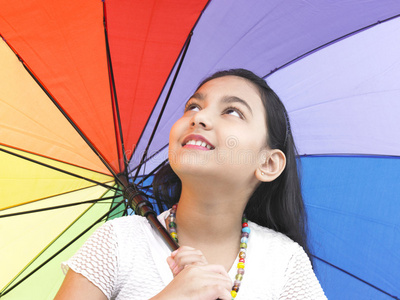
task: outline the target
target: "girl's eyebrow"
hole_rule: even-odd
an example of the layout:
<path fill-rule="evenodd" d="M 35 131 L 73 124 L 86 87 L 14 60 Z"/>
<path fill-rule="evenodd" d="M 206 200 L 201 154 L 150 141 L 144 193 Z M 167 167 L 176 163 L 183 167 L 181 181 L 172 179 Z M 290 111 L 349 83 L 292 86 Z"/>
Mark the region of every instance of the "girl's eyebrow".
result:
<path fill-rule="evenodd" d="M 227 104 L 234 103 L 239 103 L 245 106 L 250 112 L 253 116 L 252 110 L 249 104 L 244 100 L 236 96 L 232 96 L 228 95 L 230 96 L 224 96 L 221 101 L 223 103 L 229 103 Z M 186 108 L 187 104 L 191 99 L 204 100 L 205 98 L 204 94 L 200 93 L 196 92 L 198 93 L 193 94 L 187 102 L 186 102 L 185 106 Z"/>
<path fill-rule="evenodd" d="M 186 108 L 188 104 L 193 98 L 199 100 L 204 100 L 204 95 L 200 93 L 196 93 L 194 94 L 189 98 L 185 104 L 185 106 Z"/>
<path fill-rule="evenodd" d="M 252 110 L 249 104 L 244 100 L 236 96 L 225 96 L 222 98 L 222 102 L 225 103 L 239 103 L 247 107 L 247 108 L 250 112 L 253 115 Z"/>

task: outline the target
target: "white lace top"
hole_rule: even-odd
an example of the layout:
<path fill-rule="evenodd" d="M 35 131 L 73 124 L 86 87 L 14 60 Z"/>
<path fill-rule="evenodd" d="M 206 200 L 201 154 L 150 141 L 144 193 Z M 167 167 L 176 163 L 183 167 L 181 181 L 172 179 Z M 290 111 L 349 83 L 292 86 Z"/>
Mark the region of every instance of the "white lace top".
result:
<path fill-rule="evenodd" d="M 64 268 L 68 267 L 84 276 L 101 289 L 108 299 L 149 299 L 161 291 L 173 278 L 166 259 L 170 254 L 169 249 L 153 230 L 145 218 L 138 216 L 129 216 L 108 221 L 94 233 L 71 259 L 63 264 Z M 249 221 L 251 232 L 248 243 L 245 273 L 236 300 L 251 299 L 326 299 L 322 289 L 311 267 L 310 261 L 301 247 L 284 235 L 258 225 Z M 229 273 L 233 283 L 236 274 L 237 258 Z M 165 227 L 164 218 L 168 212 L 159 215 L 159 219 Z"/>

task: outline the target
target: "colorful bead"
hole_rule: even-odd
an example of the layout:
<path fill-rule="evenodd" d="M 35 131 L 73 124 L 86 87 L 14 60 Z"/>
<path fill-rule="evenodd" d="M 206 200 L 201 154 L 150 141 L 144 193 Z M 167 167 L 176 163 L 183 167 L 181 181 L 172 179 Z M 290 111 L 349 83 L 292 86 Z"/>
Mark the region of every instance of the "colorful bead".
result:
<path fill-rule="evenodd" d="M 235 280 L 236 279 L 240 281 L 243 279 L 243 275 L 242 274 L 238 274 L 235 276 Z"/>
<path fill-rule="evenodd" d="M 239 254 L 239 258 L 246 258 L 246 252 L 242 251 L 240 251 Z"/>
<path fill-rule="evenodd" d="M 241 258 L 240 257 L 239 262 L 240 262 L 244 263 L 245 261 L 245 259 Z"/>
<path fill-rule="evenodd" d="M 242 225 L 242 227 L 248 227 L 248 223 L 244 222 Z"/>
<path fill-rule="evenodd" d="M 237 273 L 243 275 L 245 272 L 245 270 L 240 268 L 240 269 L 237 270 Z"/>
<path fill-rule="evenodd" d="M 176 228 L 176 223 L 171 221 L 169 224 L 169 227 L 172 228 Z"/>
<path fill-rule="evenodd" d="M 250 233 L 250 228 L 248 227 L 243 227 L 242 230 L 242 232 Z"/>
<path fill-rule="evenodd" d="M 244 233 L 243 231 L 241 236 L 243 237 L 247 237 L 248 238 L 249 237 L 249 233 L 245 232 Z"/>
<path fill-rule="evenodd" d="M 232 289 L 231 294 L 232 298 L 236 298 L 237 294 L 237 292 L 233 290 Z"/>
<path fill-rule="evenodd" d="M 238 286 L 239 287 L 241 283 L 241 281 L 239 280 L 235 280 L 234 282 L 234 286 Z"/>
<path fill-rule="evenodd" d="M 245 266 L 244 263 L 240 262 L 239 262 L 237 266 L 237 268 L 242 268 L 242 270 Z"/>
<path fill-rule="evenodd" d="M 247 247 L 247 243 L 241 243 L 240 246 L 240 248 L 246 249 Z"/>
<path fill-rule="evenodd" d="M 246 237 L 242 237 L 241 239 L 241 243 L 247 243 L 248 242 L 248 238 Z"/>

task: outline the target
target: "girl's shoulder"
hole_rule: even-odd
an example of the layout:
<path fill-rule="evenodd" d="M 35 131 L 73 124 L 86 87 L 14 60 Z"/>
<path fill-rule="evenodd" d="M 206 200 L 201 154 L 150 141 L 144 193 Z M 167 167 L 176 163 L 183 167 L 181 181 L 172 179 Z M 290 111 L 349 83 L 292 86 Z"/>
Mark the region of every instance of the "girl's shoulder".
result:
<path fill-rule="evenodd" d="M 115 235 L 122 237 L 126 237 L 130 235 L 137 235 L 151 228 L 151 226 L 146 218 L 141 216 L 135 215 L 126 216 L 120 217 L 108 221 L 102 226 L 108 226 L 111 228 Z"/>
<path fill-rule="evenodd" d="M 251 230 L 250 237 L 253 244 L 258 248 L 267 250 L 278 253 L 282 255 L 292 256 L 297 251 L 304 252 L 303 248 L 297 243 L 284 234 L 263 226 L 257 224 L 253 222 L 249 221 L 248 223 Z"/>
<path fill-rule="evenodd" d="M 248 221 L 249 226 L 251 230 L 251 234 L 255 234 L 261 238 L 270 239 L 271 239 L 285 243 L 296 243 L 284 234 L 280 232 L 278 232 L 274 230 L 260 225 L 254 222 L 250 221 Z"/>

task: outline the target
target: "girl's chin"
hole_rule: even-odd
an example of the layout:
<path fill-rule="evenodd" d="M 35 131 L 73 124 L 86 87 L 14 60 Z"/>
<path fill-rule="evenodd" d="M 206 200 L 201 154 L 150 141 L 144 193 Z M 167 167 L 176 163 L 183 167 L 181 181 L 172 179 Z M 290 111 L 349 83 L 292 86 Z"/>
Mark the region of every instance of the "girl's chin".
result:
<path fill-rule="evenodd" d="M 209 164 L 207 165 L 189 164 L 177 164 L 175 165 L 171 164 L 171 166 L 174 171 L 181 180 L 186 179 L 194 180 L 199 181 L 205 181 L 214 183 L 221 182 L 230 181 L 235 181 L 235 178 L 241 176 L 235 176 L 235 174 L 240 175 L 240 170 L 231 170 L 225 166 L 219 165 L 213 165 Z"/>
<path fill-rule="evenodd" d="M 224 171 L 222 167 L 218 168 L 215 168 L 209 164 L 202 164 L 190 162 L 182 162 L 174 164 L 170 162 L 171 167 L 180 179 L 182 180 L 183 178 L 199 180 L 206 180 L 210 178 L 214 178 L 215 179 L 224 174 Z"/>
<path fill-rule="evenodd" d="M 210 175 L 213 173 L 211 169 L 208 166 L 204 165 L 200 165 L 196 163 L 188 163 L 186 162 L 182 163 L 182 162 L 175 164 L 170 162 L 172 168 L 176 174 L 180 177 L 181 175 L 184 176 L 197 176 Z"/>
<path fill-rule="evenodd" d="M 199 150 L 195 152 L 187 152 L 180 155 L 169 155 L 169 161 L 171 165 L 172 166 L 176 166 L 180 168 L 186 168 L 184 167 L 193 168 L 197 168 L 202 169 L 206 168 L 211 164 L 213 164 L 213 158 L 207 155 L 203 155 L 203 153 L 206 154 L 206 151 Z M 196 152 L 200 152 L 201 153 L 196 153 Z"/>

